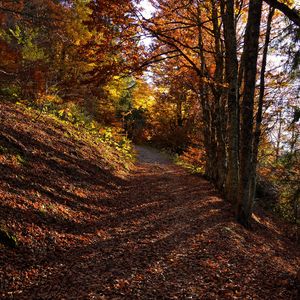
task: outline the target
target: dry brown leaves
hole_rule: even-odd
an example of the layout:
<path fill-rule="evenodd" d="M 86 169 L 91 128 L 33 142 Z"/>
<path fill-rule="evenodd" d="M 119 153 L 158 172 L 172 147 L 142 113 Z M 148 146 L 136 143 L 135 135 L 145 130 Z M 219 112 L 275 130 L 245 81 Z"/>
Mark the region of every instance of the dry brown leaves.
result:
<path fill-rule="evenodd" d="M 140 163 L 127 179 L 121 179 L 109 172 L 103 162 L 100 149 L 90 149 L 85 143 L 64 136 L 64 128 L 46 119 L 33 123 L 26 113 L 10 105 L 0 104 L 1 133 L 11 136 L 21 143 L 23 148 L 20 158 L 16 158 L 17 149 L 12 149 L 10 154 L 0 154 L 0 181 L 0 210 L 1 222 L 17 235 L 20 245 L 17 249 L 0 248 L 0 296 L 4 299 L 297 299 L 294 278 L 300 262 L 298 248 L 285 236 L 284 225 L 259 211 L 253 232 L 248 231 L 236 224 L 229 204 L 220 199 L 212 186 L 202 178 L 188 174 L 180 168 L 164 162 L 156 164 L 148 160 Z M 1 140 L 2 145 L 8 142 Z"/>

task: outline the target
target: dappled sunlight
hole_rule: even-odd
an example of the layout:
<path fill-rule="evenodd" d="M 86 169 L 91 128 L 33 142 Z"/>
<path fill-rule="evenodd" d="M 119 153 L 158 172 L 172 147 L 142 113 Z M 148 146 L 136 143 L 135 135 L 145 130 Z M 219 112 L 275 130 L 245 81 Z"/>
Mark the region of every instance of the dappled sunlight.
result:
<path fill-rule="evenodd" d="M 234 214 L 230 204 L 220 198 L 214 187 L 200 176 L 192 175 L 185 170 L 164 160 L 159 153 L 148 148 L 143 157 L 147 162 L 139 161 L 126 179 L 118 177 L 107 168 L 96 148 L 89 154 L 88 149 L 71 139 L 77 154 L 65 151 L 59 138 L 49 143 L 25 134 L 19 138 L 26 150 L 30 142 L 35 147 L 24 153 L 24 160 L 17 164 L 8 160 L 3 174 L 6 184 L 2 185 L 2 192 L 6 194 L 0 206 L 4 218 L 18 234 L 20 248 L 5 250 L 5 265 L 11 277 L 5 279 L 5 289 L 10 292 L 10 287 L 14 287 L 14 295 L 21 299 L 28 299 L 33 295 L 40 299 L 49 295 L 53 298 L 78 298 L 78 286 L 81 293 L 95 299 L 154 298 L 184 298 L 199 299 L 209 291 L 214 299 L 246 299 L 249 295 L 261 299 L 270 292 L 277 295 L 286 291 L 300 259 L 290 248 L 290 244 L 272 219 L 262 217 L 258 211 L 255 216 L 257 232 L 247 231 L 234 222 Z M 278 290 L 274 291 L 269 278 L 278 278 Z M 10 133 L 16 137 L 22 134 L 17 125 Z M 60 131 L 50 131 L 59 137 Z M 270 235 L 276 235 L 276 239 L 270 239 Z M 258 279 L 261 289 L 257 289 Z M 265 277 L 266 271 L 271 276 Z M 19 119 L 19 127 L 23 124 Z"/>
<path fill-rule="evenodd" d="M 0 299 L 31 299 L 162 300 L 200 299 L 207 300 L 297 300 L 300 295 L 300 198 L 300 110 L 299 106 L 300 18 L 299 1 L 267 0 L 232 1 L 191 0 L 7 0 L 0 3 Z"/>

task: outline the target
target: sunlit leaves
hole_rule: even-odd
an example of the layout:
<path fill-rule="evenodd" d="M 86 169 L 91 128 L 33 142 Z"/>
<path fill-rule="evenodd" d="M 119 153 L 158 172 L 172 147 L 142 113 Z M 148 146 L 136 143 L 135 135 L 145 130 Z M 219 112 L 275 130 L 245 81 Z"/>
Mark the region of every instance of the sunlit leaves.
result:
<path fill-rule="evenodd" d="M 16 30 L 10 29 L 9 31 L 13 37 L 17 40 L 17 42 L 21 47 L 21 51 L 22 57 L 24 60 L 33 61 L 42 60 L 42 59 L 46 60 L 47 57 L 44 50 L 38 45 L 36 41 L 39 35 L 39 31 L 31 28 L 26 28 L 22 29 L 17 25 L 15 29 Z"/>

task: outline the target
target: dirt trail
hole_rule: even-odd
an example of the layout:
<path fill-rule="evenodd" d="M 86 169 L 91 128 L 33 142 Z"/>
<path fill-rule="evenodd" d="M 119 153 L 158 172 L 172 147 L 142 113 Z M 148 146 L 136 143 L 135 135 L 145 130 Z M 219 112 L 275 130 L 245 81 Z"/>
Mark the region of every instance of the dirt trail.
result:
<path fill-rule="evenodd" d="M 138 147 L 139 159 L 136 169 L 122 188 L 122 192 L 107 201 L 107 212 L 99 216 L 97 221 L 81 228 L 78 233 L 83 236 L 90 235 L 90 243 L 76 246 L 56 256 L 54 265 L 42 281 L 38 281 L 23 294 L 27 300 L 33 295 L 38 298 L 50 299 L 218 299 L 296 299 L 296 292 L 292 282 L 297 263 L 296 254 L 290 252 L 290 244 L 279 232 L 277 228 L 260 225 L 256 228 L 256 233 L 248 232 L 235 224 L 230 206 L 218 197 L 212 185 L 202 178 L 191 175 L 171 163 L 165 156 L 150 148 Z"/>
<path fill-rule="evenodd" d="M 62 158 L 60 149 L 55 152 L 57 136 L 48 150 L 53 158 L 47 166 L 45 159 L 29 158 L 27 164 L 44 162 L 43 174 L 36 175 L 29 170 L 23 176 L 32 182 L 38 181 L 39 185 L 19 187 L 22 174 L 12 169 L 6 172 L 5 166 L 1 169 L 10 182 L 2 184 L 3 194 L 19 201 L 11 208 L 8 197 L 0 209 L 12 219 L 16 218 L 20 223 L 14 225 L 16 230 L 20 228 L 20 237 L 23 242 L 18 249 L 0 249 L 0 298 L 11 299 L 183 299 L 296 299 L 294 276 L 300 261 L 297 247 L 287 238 L 281 223 L 276 223 L 268 215 L 258 214 L 254 232 L 247 231 L 235 223 L 231 206 L 220 198 L 212 185 L 201 177 L 192 175 L 171 163 L 167 157 L 148 147 L 137 146 L 139 160 L 130 176 L 124 180 L 118 180 L 101 173 L 94 158 L 88 161 L 88 155 L 76 157 L 66 154 Z M 64 218 L 50 217 L 50 212 L 32 209 L 29 204 L 23 205 L 24 201 L 33 197 L 32 191 L 38 188 L 39 193 L 35 201 L 47 199 L 60 204 L 57 209 L 65 209 Z M 20 125 L 24 118 L 21 114 L 14 123 Z M 54 183 L 55 176 L 63 179 L 65 183 Z M 106 178 L 115 183 L 105 186 Z M 35 152 L 31 155 L 42 155 L 45 151 Z M 75 163 L 71 172 L 68 168 L 71 162 Z M 63 159 L 69 162 L 61 166 Z M 76 169 L 76 178 L 72 175 Z M 60 155 L 61 159 L 54 159 Z"/>
<path fill-rule="evenodd" d="M 138 163 L 147 163 L 154 164 L 167 165 L 171 164 L 171 161 L 169 157 L 165 154 L 155 149 L 148 146 L 135 146 L 136 152 L 137 150 L 137 155 Z"/>

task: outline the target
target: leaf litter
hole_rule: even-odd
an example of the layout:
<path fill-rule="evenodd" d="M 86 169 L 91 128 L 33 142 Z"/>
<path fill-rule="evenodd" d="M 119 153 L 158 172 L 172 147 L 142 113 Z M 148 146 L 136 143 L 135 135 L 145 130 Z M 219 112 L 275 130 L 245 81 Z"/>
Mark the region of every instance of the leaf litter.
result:
<path fill-rule="evenodd" d="M 8 154 L 0 154 L 0 221 L 18 237 L 19 245 L 16 249 L 0 246 L 0 298 L 7 299 L 297 299 L 295 276 L 300 264 L 299 248 L 287 235 L 288 226 L 262 210 L 257 210 L 253 231 L 248 231 L 236 224 L 230 204 L 222 200 L 212 185 L 201 177 L 193 175 L 173 164 L 153 150 L 139 146 L 140 159 L 132 171 L 125 177 L 111 170 L 102 157 L 102 149 L 77 139 L 65 138 L 63 126 L 45 118 L 34 123 L 29 114 L 8 104 L 0 104 L 0 144 L 12 147 Z M 21 155 L 20 161 L 12 159 L 17 152 Z"/>

